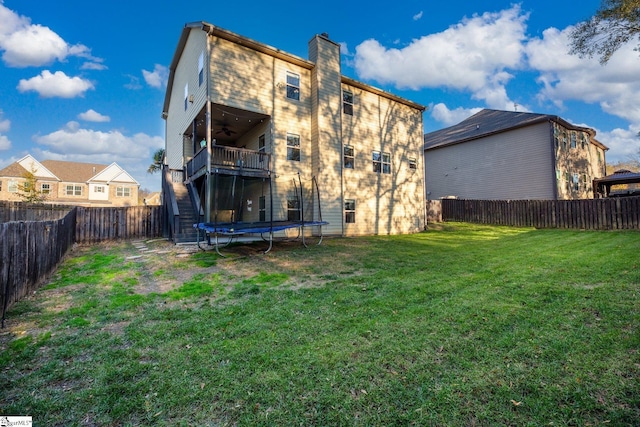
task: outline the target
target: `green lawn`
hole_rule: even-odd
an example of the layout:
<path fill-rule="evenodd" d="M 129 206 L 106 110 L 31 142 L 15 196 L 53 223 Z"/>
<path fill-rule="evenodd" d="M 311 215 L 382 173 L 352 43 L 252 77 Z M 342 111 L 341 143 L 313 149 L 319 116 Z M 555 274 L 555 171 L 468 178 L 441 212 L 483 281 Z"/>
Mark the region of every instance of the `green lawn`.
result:
<path fill-rule="evenodd" d="M 30 415 L 39 426 L 98 425 L 237 426 L 498 426 L 640 426 L 640 232 L 601 232 L 498 227 L 451 223 L 416 235 L 334 239 L 306 249 L 297 243 L 277 243 L 269 255 L 258 254 L 264 245 L 231 247 L 225 260 L 208 251 L 180 258 L 177 248 L 164 242 L 148 242 L 149 248 L 172 251 L 129 260 L 125 258 L 138 253 L 132 242 L 77 248 L 42 291 L 15 306 L 8 314 L 7 327 L 0 332 L 0 415 Z"/>

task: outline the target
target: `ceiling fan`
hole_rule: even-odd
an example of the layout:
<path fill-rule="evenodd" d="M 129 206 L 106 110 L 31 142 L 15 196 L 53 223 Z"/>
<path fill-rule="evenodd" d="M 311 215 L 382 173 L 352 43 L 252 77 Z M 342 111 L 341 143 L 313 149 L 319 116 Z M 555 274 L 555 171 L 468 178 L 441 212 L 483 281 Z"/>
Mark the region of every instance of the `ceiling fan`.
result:
<path fill-rule="evenodd" d="M 217 131 L 216 134 L 220 134 L 224 133 L 227 136 L 231 136 L 231 134 L 235 134 L 236 132 L 231 130 L 225 126 L 223 125 L 220 130 Z"/>

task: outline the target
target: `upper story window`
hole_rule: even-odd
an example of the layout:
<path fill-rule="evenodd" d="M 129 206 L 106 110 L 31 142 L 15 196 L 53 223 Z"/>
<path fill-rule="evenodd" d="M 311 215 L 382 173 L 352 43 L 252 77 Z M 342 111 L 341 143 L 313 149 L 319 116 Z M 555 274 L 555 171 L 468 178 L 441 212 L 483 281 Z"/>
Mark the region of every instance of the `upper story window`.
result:
<path fill-rule="evenodd" d="M 293 73 L 288 71 L 286 77 L 286 84 L 287 98 L 296 100 L 300 100 L 300 75 Z"/>
<path fill-rule="evenodd" d="M 343 93 L 343 113 L 349 115 L 353 115 L 353 102 L 354 100 L 353 93 L 349 91 L 344 90 Z"/>
<path fill-rule="evenodd" d="M 18 191 L 18 185 L 17 181 L 13 180 L 9 180 L 8 182 L 7 191 L 11 193 L 17 193 Z"/>
<path fill-rule="evenodd" d="M 570 147 L 573 149 L 577 148 L 577 133 L 575 132 L 571 132 L 570 135 Z"/>
<path fill-rule="evenodd" d="M 95 186 L 94 188 L 94 192 L 97 193 L 104 193 L 105 191 L 105 187 L 103 186 Z"/>
<path fill-rule="evenodd" d="M 66 196 L 81 196 L 82 194 L 82 186 L 80 185 L 66 185 L 65 192 Z"/>
<path fill-rule="evenodd" d="M 198 64 L 198 78 L 199 86 L 203 85 L 204 79 L 204 52 L 202 52 L 199 57 Z"/>
<path fill-rule="evenodd" d="M 185 84 L 184 93 L 184 110 L 186 111 L 188 107 L 188 97 L 189 99 L 188 92 L 188 83 Z"/>
<path fill-rule="evenodd" d="M 258 139 L 258 151 L 264 153 L 266 150 L 265 139 L 265 135 L 263 134 L 264 135 L 260 135 Z"/>
<path fill-rule="evenodd" d="M 51 187 L 49 183 L 42 183 L 41 186 L 41 193 L 44 194 L 49 194 L 51 191 Z"/>
<path fill-rule="evenodd" d="M 2 190 L 2 182 L 0 179 L 0 193 Z"/>
<path fill-rule="evenodd" d="M 344 168 L 347 168 L 354 169 L 354 149 L 352 146 L 346 145 L 344 147 Z"/>
<path fill-rule="evenodd" d="M 116 196 L 119 197 L 130 197 L 131 195 L 131 189 L 128 187 L 117 187 L 116 190 Z"/>
<path fill-rule="evenodd" d="M 287 134 L 287 160 L 300 161 L 300 136 L 293 134 Z"/>
<path fill-rule="evenodd" d="M 581 148 L 584 149 L 586 145 L 587 138 L 587 134 L 583 132 L 580 135 Z"/>
<path fill-rule="evenodd" d="M 383 152 L 377 151 L 372 151 L 373 171 L 379 173 L 390 174 L 391 172 L 390 153 Z"/>

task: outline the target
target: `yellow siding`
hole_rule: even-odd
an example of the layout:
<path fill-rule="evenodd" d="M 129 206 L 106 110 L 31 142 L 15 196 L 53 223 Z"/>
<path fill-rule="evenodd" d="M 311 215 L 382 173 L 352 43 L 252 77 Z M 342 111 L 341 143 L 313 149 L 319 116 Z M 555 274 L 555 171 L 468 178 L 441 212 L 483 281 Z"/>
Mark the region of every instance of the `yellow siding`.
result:
<path fill-rule="evenodd" d="M 169 167 L 173 169 L 181 169 L 188 159 L 183 159 L 194 154 L 189 152 L 183 154 L 183 134 L 187 132 L 196 116 L 206 103 L 206 80 L 200 86 L 198 78 L 199 55 L 204 52 L 206 73 L 206 33 L 198 29 L 192 29 L 175 71 L 168 113 L 172 120 L 167 120 L 166 137 L 166 156 Z M 184 88 L 188 83 L 188 95 L 193 95 L 193 102 L 188 102 L 187 109 L 184 108 Z"/>
<path fill-rule="evenodd" d="M 356 200 L 356 222 L 352 224 L 345 224 L 345 235 L 374 234 L 389 234 L 408 233 L 420 231 L 424 226 L 424 194 L 422 172 L 422 115 L 420 111 L 355 87 L 344 86 L 354 94 L 354 116 L 343 114 L 343 144 L 352 146 L 354 150 L 354 169 L 344 169 L 344 198 Z M 374 172 L 372 157 L 373 151 L 388 152 L 391 156 L 391 173 L 387 174 Z M 416 169 L 409 169 L 409 158 L 416 159 Z"/>

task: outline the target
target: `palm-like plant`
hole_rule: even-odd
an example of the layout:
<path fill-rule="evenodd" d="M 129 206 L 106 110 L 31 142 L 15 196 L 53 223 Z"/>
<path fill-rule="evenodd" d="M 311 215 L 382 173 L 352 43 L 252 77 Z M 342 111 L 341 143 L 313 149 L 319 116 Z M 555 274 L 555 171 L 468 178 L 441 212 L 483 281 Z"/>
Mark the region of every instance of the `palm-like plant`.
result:
<path fill-rule="evenodd" d="M 149 167 L 147 171 L 148 173 L 152 174 L 161 170 L 162 168 L 165 151 L 163 148 L 156 150 L 153 155 L 153 162 Z"/>

